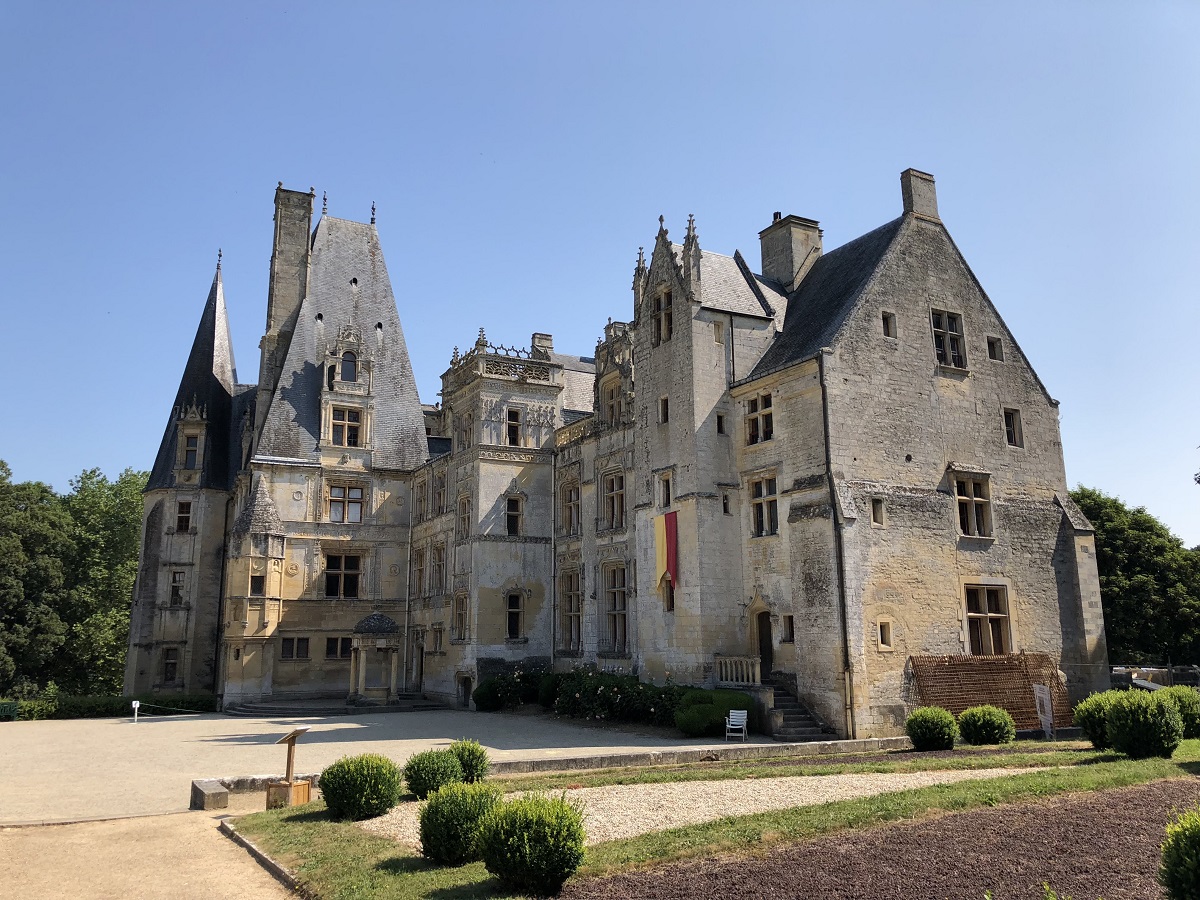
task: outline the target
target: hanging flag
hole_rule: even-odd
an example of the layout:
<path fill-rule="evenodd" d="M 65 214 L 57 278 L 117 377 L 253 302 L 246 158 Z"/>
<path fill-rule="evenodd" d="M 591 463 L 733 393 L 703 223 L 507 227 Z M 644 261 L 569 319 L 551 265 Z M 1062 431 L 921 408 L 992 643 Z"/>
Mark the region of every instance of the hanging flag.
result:
<path fill-rule="evenodd" d="M 668 570 L 668 562 L 666 516 L 655 516 L 654 521 L 655 567 L 655 586 L 656 590 L 660 588 Z"/>
<path fill-rule="evenodd" d="M 671 511 L 664 516 L 666 553 L 665 567 L 673 586 L 679 586 L 678 567 L 677 538 L 677 511 Z"/>

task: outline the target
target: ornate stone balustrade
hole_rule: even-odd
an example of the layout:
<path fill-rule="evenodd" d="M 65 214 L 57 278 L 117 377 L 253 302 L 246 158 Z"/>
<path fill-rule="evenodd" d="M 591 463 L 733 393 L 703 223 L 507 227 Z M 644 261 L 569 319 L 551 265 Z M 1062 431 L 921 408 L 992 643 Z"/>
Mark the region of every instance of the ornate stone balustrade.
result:
<path fill-rule="evenodd" d="M 718 687 L 748 685 L 756 685 L 761 683 L 760 670 L 760 659 L 756 657 L 741 657 L 714 655 Z"/>

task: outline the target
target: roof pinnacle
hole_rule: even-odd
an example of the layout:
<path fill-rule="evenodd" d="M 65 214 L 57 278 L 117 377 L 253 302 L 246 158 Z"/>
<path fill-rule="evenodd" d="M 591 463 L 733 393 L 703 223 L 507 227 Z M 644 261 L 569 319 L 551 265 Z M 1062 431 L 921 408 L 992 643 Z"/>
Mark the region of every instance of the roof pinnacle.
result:
<path fill-rule="evenodd" d="M 371 218 L 370 222 L 373 226 L 376 222 L 376 206 L 374 201 L 372 201 L 371 208 Z"/>
<path fill-rule="evenodd" d="M 323 191 L 322 206 L 322 215 L 327 214 L 327 192 Z"/>
<path fill-rule="evenodd" d="M 219 248 L 218 251 L 217 265 L 216 267 L 219 272 L 221 268 L 221 266 L 223 253 L 221 248 Z"/>

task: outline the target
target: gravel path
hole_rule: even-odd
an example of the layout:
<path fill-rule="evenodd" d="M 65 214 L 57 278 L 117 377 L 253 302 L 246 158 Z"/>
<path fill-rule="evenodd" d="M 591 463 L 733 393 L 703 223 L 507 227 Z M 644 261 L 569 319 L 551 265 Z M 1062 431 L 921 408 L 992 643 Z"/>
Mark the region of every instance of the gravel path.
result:
<path fill-rule="evenodd" d="M 567 796 L 583 804 L 588 844 L 627 838 L 649 832 L 764 811 L 819 804 L 960 781 L 1000 777 L 1037 771 L 1029 768 L 998 768 L 967 771 L 939 771 L 889 774 L 854 774 L 606 786 L 568 790 Z M 415 848 L 419 848 L 418 801 L 403 803 L 382 817 L 361 822 L 360 827 Z"/>

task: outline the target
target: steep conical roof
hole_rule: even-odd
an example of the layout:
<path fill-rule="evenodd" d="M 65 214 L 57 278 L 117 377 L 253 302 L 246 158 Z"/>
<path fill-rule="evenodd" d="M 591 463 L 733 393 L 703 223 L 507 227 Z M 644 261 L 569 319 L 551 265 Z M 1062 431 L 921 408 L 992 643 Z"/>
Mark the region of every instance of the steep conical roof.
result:
<path fill-rule="evenodd" d="M 353 334 L 361 343 L 363 358 L 370 362 L 373 423 L 371 428 L 372 466 L 412 470 L 429 458 L 423 416 L 396 304 L 375 226 L 324 216 L 313 233 L 308 283 L 276 389 L 270 403 L 256 451 L 260 455 L 318 461 L 321 421 L 322 375 L 327 353 L 341 335 Z"/>
<path fill-rule="evenodd" d="M 236 519 L 233 533 L 239 537 L 249 533 L 262 534 L 284 534 L 284 529 L 279 514 L 268 490 L 265 476 L 258 475 L 254 489 L 246 505 Z"/>
<path fill-rule="evenodd" d="M 236 382 L 236 372 L 222 285 L 219 262 L 150 477 L 147 490 L 173 487 L 177 448 L 178 420 L 190 414 L 201 415 L 207 426 L 205 444 L 198 487 L 227 490 L 230 482 L 229 441 L 231 398 Z"/>

